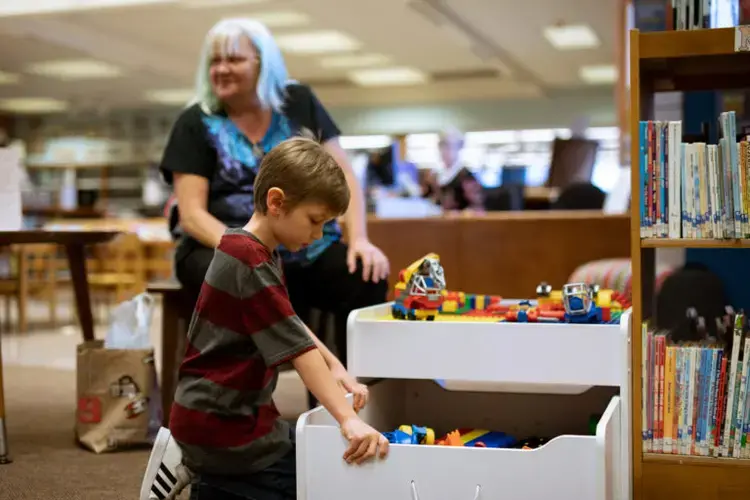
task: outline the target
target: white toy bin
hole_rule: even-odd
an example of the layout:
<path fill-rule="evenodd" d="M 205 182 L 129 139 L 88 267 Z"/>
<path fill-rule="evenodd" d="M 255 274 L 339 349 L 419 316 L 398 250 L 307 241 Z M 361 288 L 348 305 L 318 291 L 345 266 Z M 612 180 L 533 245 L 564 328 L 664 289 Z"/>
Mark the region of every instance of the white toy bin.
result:
<path fill-rule="evenodd" d="M 600 500 L 620 498 L 624 471 L 620 446 L 622 409 L 619 398 L 611 388 L 596 387 L 579 395 L 509 394 L 447 391 L 432 381 L 385 380 L 371 386 L 371 401 L 361 416 L 379 430 L 392 430 L 403 424 L 427 425 L 434 428 L 438 437 L 456 428 L 480 428 L 501 431 L 520 439 L 529 436 L 558 436 L 536 450 L 478 448 L 416 445 L 391 445 L 389 458 L 358 466 L 345 464 L 342 457 L 347 445 L 337 424 L 326 410 L 320 407 L 301 415 L 297 425 L 297 446 L 298 500 L 484 500 L 506 498 L 517 500 Z M 593 413 L 602 413 L 594 435 L 588 435 L 588 418 Z"/>

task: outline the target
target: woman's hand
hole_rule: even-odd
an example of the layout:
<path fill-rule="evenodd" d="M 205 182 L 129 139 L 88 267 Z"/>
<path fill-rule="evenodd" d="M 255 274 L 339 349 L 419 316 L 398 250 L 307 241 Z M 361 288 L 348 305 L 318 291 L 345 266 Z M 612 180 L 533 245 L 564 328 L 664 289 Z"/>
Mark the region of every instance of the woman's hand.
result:
<path fill-rule="evenodd" d="M 389 263 L 388 259 L 382 251 L 365 238 L 360 238 L 351 242 L 348 249 L 347 261 L 349 272 L 354 273 L 357 267 L 357 258 L 361 259 L 363 267 L 363 272 L 362 277 L 365 282 L 371 280 L 376 283 L 387 278 L 389 271 Z"/>

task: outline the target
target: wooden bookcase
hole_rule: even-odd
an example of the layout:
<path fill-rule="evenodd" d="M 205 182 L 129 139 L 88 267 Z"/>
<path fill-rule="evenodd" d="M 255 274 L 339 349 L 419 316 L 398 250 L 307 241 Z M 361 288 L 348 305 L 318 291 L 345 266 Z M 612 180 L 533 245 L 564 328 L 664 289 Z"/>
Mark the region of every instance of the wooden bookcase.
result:
<path fill-rule="evenodd" d="M 750 240 L 694 240 L 640 239 L 639 171 L 637 167 L 639 151 L 639 120 L 653 119 L 653 97 L 656 92 L 712 90 L 750 87 L 750 52 L 735 50 L 736 28 L 641 33 L 637 30 L 630 31 L 630 122 L 632 171 L 631 236 L 633 313 L 632 318 L 632 414 L 633 500 L 658 500 L 672 498 L 683 500 L 747 500 L 750 496 L 750 460 L 683 456 L 677 455 L 644 454 L 641 433 L 641 322 L 651 316 L 654 304 L 655 252 L 657 248 L 729 248 L 750 247 Z"/>

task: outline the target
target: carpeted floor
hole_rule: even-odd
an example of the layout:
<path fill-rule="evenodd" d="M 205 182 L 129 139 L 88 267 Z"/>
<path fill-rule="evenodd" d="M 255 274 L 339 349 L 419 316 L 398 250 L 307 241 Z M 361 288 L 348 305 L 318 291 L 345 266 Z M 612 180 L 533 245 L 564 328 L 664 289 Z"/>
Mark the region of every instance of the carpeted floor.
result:
<path fill-rule="evenodd" d="M 0 466 L 0 500 L 137 500 L 142 476 L 149 454 L 149 450 L 121 452 L 104 455 L 97 455 L 78 447 L 74 440 L 75 376 L 74 372 L 36 368 L 4 367 L 6 408 L 10 450 L 13 463 Z"/>
<path fill-rule="evenodd" d="M 149 449 L 98 455 L 78 447 L 74 440 L 75 372 L 49 369 L 6 366 L 4 370 L 7 418 L 10 452 L 13 463 L 0 466 L 0 500 L 137 500 L 142 477 L 149 455 Z M 281 413 L 292 418 L 304 409 L 299 406 L 306 404 L 304 388 L 292 380 L 280 385 L 275 397 Z M 186 491 L 182 498 L 187 498 Z"/>

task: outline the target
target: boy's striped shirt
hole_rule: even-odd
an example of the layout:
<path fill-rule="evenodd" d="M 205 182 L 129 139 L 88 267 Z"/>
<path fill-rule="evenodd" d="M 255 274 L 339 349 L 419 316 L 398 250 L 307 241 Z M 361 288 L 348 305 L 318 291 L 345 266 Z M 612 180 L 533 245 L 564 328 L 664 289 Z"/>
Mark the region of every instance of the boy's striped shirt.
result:
<path fill-rule="evenodd" d="M 182 448 L 185 464 L 195 472 L 230 474 L 251 473 L 268 467 L 291 450 L 290 432 L 287 423 L 282 421 L 272 399 L 278 376 L 278 366 L 314 348 L 314 343 L 303 323 L 294 312 L 289 299 L 279 261 L 270 250 L 251 234 L 241 229 L 230 229 L 223 236 L 207 272 L 190 324 L 185 355 L 179 371 L 179 378 L 170 418 L 170 430 Z"/>

